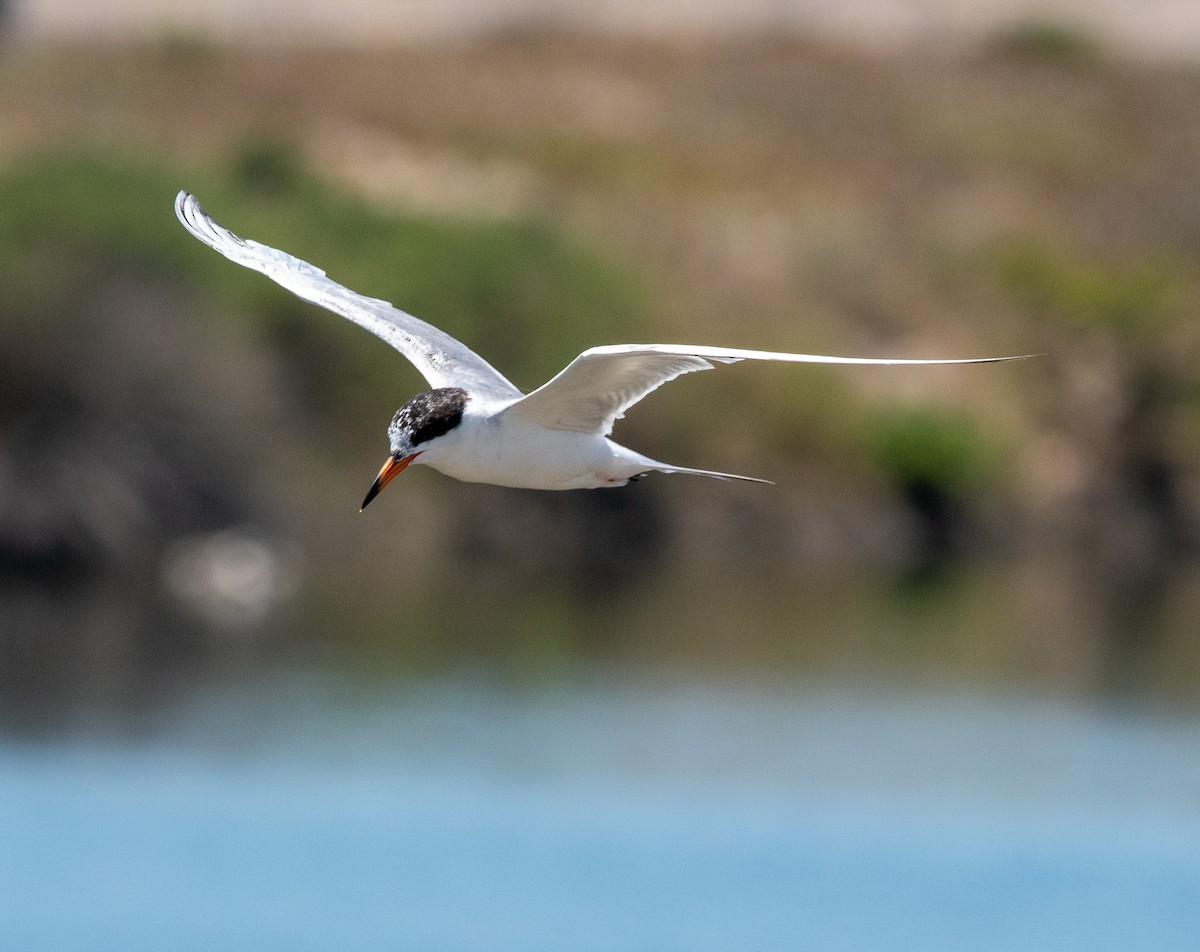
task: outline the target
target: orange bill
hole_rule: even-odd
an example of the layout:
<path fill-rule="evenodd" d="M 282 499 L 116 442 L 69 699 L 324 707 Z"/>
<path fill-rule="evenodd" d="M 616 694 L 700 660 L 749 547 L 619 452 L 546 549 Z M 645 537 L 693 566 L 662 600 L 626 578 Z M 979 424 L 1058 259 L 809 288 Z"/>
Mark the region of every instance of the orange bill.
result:
<path fill-rule="evenodd" d="M 390 456 L 383 466 L 369 490 L 360 508 L 361 512 L 391 480 L 406 468 L 420 453 L 415 453 L 404 457 Z"/>

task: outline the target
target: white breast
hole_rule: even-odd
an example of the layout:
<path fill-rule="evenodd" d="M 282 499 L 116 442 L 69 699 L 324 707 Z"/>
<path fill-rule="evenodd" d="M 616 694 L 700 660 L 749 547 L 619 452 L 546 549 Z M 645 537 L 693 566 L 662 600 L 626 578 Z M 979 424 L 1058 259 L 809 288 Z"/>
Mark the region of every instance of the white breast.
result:
<path fill-rule="evenodd" d="M 582 489 L 621 485 L 630 477 L 646 470 L 651 461 L 599 435 L 545 428 L 505 416 L 501 406 L 468 407 L 461 424 L 448 433 L 429 442 L 414 463 L 427 465 L 458 480 L 489 483 L 508 487 L 550 490 Z"/>

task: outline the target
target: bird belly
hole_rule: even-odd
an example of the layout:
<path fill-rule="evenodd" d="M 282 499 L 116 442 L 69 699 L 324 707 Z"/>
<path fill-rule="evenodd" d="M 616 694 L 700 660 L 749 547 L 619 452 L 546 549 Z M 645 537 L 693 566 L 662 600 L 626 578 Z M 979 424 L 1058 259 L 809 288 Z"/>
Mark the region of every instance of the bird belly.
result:
<path fill-rule="evenodd" d="M 416 460 L 460 481 L 485 483 L 514 488 L 561 490 L 610 487 L 624 485 L 632 475 L 645 471 L 644 458 L 599 435 L 556 430 L 493 419 L 468 422 L 441 438 Z"/>

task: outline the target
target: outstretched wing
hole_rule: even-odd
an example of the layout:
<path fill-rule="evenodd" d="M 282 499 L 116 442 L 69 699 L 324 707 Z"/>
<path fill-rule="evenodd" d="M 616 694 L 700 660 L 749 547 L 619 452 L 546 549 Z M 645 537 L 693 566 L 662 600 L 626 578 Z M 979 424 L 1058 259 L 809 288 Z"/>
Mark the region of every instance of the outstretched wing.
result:
<path fill-rule="evenodd" d="M 628 409 L 658 387 L 684 374 L 713 368 L 713 362 L 732 363 L 744 360 L 758 360 L 809 363 L 872 365 L 913 365 L 983 363 L 1017 359 L 1022 357 L 955 359 L 907 359 L 839 357 L 699 346 L 660 344 L 625 344 L 595 347 L 585 351 L 548 382 L 508 408 L 506 414 L 546 427 L 585 433 L 609 434 L 615 422 Z"/>
<path fill-rule="evenodd" d="M 178 218 L 191 234 L 233 262 L 258 271 L 304 300 L 322 306 L 365 328 L 391 345 L 408 359 L 433 387 L 460 387 L 475 395 L 500 400 L 510 400 L 521 395 L 519 390 L 482 358 L 450 335 L 384 301 L 360 295 L 329 279 L 321 269 L 286 253 L 255 241 L 243 239 L 218 224 L 206 214 L 195 197 L 182 190 L 176 198 L 175 208 Z"/>

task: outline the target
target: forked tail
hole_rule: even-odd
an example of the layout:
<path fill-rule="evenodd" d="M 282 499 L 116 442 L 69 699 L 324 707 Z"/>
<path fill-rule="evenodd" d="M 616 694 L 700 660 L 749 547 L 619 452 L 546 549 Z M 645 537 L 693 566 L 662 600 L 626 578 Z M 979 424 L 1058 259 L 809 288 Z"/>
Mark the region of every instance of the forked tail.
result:
<path fill-rule="evenodd" d="M 773 481 L 755 477 L 691 468 L 656 463 L 652 467 L 654 471 L 672 474 L 682 474 L 702 476 L 717 479 L 743 481 L 770 485 L 774 485 Z"/>

